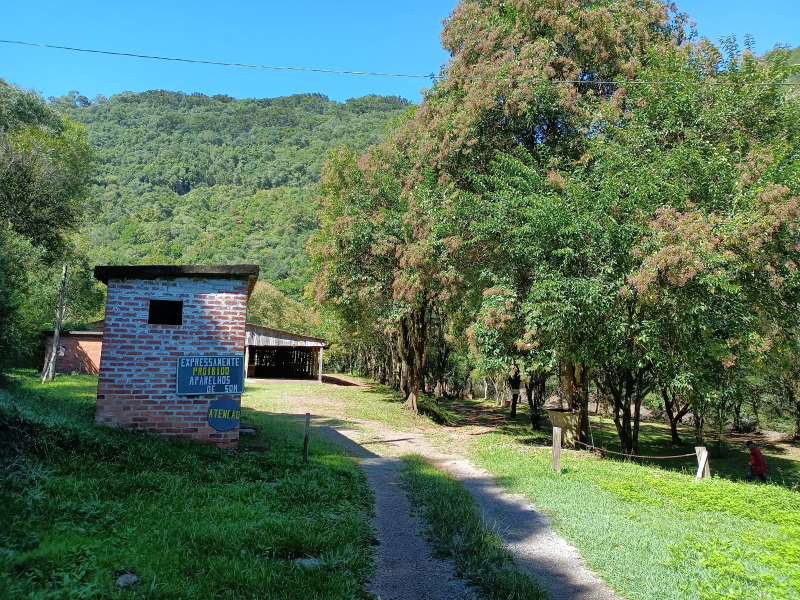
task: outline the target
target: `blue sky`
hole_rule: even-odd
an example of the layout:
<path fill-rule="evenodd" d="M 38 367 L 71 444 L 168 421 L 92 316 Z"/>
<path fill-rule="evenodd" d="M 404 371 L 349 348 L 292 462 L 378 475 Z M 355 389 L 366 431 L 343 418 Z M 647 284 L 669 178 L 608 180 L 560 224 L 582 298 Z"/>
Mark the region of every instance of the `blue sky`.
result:
<path fill-rule="evenodd" d="M 71 2 L 40 0 L 34 3 L 5 2 L 0 19 L 0 39 L 109 51 L 211 61 L 324 69 L 421 74 L 435 73 L 447 58 L 438 40 L 441 22 L 457 4 L 457 0 L 383 0 L 271 1 L 141 0 L 137 2 Z M 398 95 L 418 103 L 421 88 L 430 87 L 430 79 L 311 73 L 181 63 L 92 54 L 0 43 L 0 77 L 26 89 L 35 89 L 44 96 L 60 96 L 74 89 L 87 96 L 154 89 L 261 98 L 319 91 L 337 102 L 367 94 Z M 715 41 L 722 35 L 734 34 L 741 41 L 748 32 L 755 36 L 757 52 L 767 51 L 777 43 L 800 46 L 800 0 L 682 0 L 677 6 L 698 22 L 698 33 Z"/>

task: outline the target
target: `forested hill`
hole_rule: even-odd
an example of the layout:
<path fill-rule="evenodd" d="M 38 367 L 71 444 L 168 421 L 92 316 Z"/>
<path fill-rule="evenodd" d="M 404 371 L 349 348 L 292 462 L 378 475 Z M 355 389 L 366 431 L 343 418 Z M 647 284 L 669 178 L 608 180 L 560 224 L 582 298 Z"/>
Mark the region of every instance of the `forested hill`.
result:
<path fill-rule="evenodd" d="M 337 103 L 318 93 L 260 100 L 159 91 L 87 99 L 76 92 L 49 101 L 75 121 L 84 124 L 99 160 L 91 204 L 95 209 L 79 238 L 84 250 L 96 264 L 191 263 L 222 264 L 248 261 L 261 265 L 262 278 L 297 296 L 304 268 L 303 245 L 316 226 L 315 184 L 328 149 L 341 145 L 361 150 L 380 140 L 388 122 L 406 112 L 410 102 L 399 98 L 370 96 Z"/>
<path fill-rule="evenodd" d="M 793 65 L 800 65 L 800 47 L 793 49 L 790 55 L 789 63 Z M 789 77 L 788 81 L 792 83 L 800 83 L 800 73 L 795 73 Z"/>

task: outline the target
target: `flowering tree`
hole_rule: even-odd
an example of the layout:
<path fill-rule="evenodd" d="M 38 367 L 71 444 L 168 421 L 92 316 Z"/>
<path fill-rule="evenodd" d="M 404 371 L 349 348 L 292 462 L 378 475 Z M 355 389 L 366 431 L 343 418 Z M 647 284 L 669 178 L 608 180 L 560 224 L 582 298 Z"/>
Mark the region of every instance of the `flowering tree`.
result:
<path fill-rule="evenodd" d="M 438 303 L 473 325 L 471 330 L 484 359 L 510 363 L 529 351 L 538 370 L 559 366 L 562 384 L 572 406 L 587 417 L 589 381 L 612 401 L 618 434 L 626 452 L 637 453 L 640 409 L 644 396 L 658 388 L 675 417 L 688 405 L 701 412 L 719 405 L 720 389 L 737 377 L 735 367 L 767 350 L 769 332 L 795 326 L 797 301 L 798 215 L 800 115 L 797 103 L 770 82 L 783 81 L 789 72 L 786 52 L 776 51 L 765 61 L 728 43 L 722 48 L 684 38 L 685 17 L 660 0 L 462 0 L 443 27 L 442 43 L 452 53 L 441 80 L 428 92 L 421 106 L 393 131 L 391 140 L 358 157 L 345 151 L 331 156 L 325 170 L 322 229 L 315 242 L 319 295 L 336 304 L 351 323 L 374 327 L 395 338 L 413 382 L 425 357 L 432 304 Z M 582 418 L 580 440 L 585 441 L 588 419 Z"/>
<path fill-rule="evenodd" d="M 320 228 L 310 244 L 315 272 L 317 300 L 335 308 L 357 335 L 379 334 L 389 339 L 402 364 L 407 408 L 416 412 L 436 305 L 447 304 L 453 297 L 463 278 L 455 271 L 453 258 L 459 247 L 458 239 L 446 235 L 447 219 L 437 220 L 436 216 L 447 209 L 447 199 L 439 195 L 436 185 L 403 186 L 408 174 L 408 162 L 391 142 L 374 147 L 360 157 L 343 148 L 330 155 L 323 171 L 321 200 L 322 206 Z"/>

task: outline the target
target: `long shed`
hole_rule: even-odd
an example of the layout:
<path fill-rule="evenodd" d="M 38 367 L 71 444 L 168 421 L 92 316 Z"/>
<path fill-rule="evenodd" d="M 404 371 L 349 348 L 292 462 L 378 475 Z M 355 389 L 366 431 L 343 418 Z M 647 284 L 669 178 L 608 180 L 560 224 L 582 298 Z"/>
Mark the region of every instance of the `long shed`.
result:
<path fill-rule="evenodd" d="M 247 377 L 263 378 L 317 379 L 322 382 L 323 354 L 326 343 L 324 339 L 294 333 L 253 324 L 247 322 L 246 335 Z"/>

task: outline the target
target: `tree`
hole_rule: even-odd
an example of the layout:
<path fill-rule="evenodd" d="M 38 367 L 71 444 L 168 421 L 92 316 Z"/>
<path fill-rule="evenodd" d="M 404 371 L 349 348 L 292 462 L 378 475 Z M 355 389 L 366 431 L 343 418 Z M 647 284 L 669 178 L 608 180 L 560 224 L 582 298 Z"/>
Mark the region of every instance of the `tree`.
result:
<path fill-rule="evenodd" d="M 40 319 L 41 299 L 30 294 L 44 278 L 48 267 L 66 257 L 69 247 L 69 236 L 79 227 L 85 208 L 84 203 L 92 169 L 92 156 L 83 128 L 56 113 L 34 94 L 25 92 L 0 79 L 0 312 L 3 322 L 0 332 L 0 369 L 27 354 L 35 340 L 35 330 L 43 324 Z"/>
<path fill-rule="evenodd" d="M 386 122 L 404 113 L 410 104 L 401 98 L 369 96 L 339 103 L 318 94 L 300 94 L 283 98 L 241 99 L 157 90 L 141 93 L 122 93 L 86 104 L 77 92 L 52 100 L 50 105 L 86 127 L 90 141 L 99 158 L 90 197 L 98 209 L 79 231 L 80 242 L 95 263 L 257 263 L 261 268 L 261 280 L 267 280 L 298 301 L 309 279 L 303 247 L 317 225 L 316 184 L 327 149 L 342 145 L 363 151 L 369 145 L 381 141 Z"/>
<path fill-rule="evenodd" d="M 626 294 L 635 291 L 653 316 L 648 355 L 663 393 L 685 398 L 680 413 L 692 402 L 696 412 L 710 411 L 719 425 L 725 419 L 721 416 L 734 400 L 726 391 L 745 390 L 747 369 L 741 369 L 772 344 L 766 340 L 796 323 L 798 227 L 798 156 L 797 104 L 786 99 L 781 88 L 765 83 L 783 80 L 789 70 L 785 53 L 776 53 L 769 62 L 738 50 L 731 39 L 720 49 L 703 41 L 654 56 L 644 76 L 652 80 L 685 82 L 672 87 L 638 86 L 627 89 L 625 116 L 606 128 L 594 154 L 596 178 L 604 190 L 637 207 L 643 235 L 629 250 L 640 261 L 621 290 Z"/>
<path fill-rule="evenodd" d="M 39 97 L 22 91 L 0 79 L 0 221 L 6 229 L 30 241 L 35 246 L 44 248 L 52 257 L 62 251 L 67 235 L 78 228 L 84 209 L 83 202 L 85 198 L 92 167 L 91 153 L 83 128 L 49 109 Z"/>
<path fill-rule="evenodd" d="M 620 102 L 616 81 L 634 77 L 648 58 L 648 49 L 670 48 L 683 40 L 683 17 L 671 17 L 669 8 L 659 1 L 603 1 L 584 3 L 545 0 L 511 3 L 494 0 L 465 0 L 455 9 L 442 31 L 442 43 L 452 53 L 443 78 L 426 96 L 412 123 L 398 138 L 419 174 L 433 169 L 439 181 L 454 188 L 478 193 L 479 202 L 462 195 L 469 205 L 456 207 L 472 224 L 466 243 L 474 250 L 465 269 L 477 273 L 472 279 L 491 289 L 493 276 L 507 279 L 522 302 L 531 338 L 559 358 L 563 383 L 571 405 L 582 413 L 579 440 L 588 438 L 588 384 L 592 368 L 593 318 L 598 315 L 593 298 L 607 291 L 609 283 L 592 261 L 595 248 L 582 252 L 582 225 L 594 228 L 598 214 L 585 190 L 566 184 L 590 146 L 590 132 L 595 130 L 604 111 Z M 531 180 L 515 179 L 512 156 L 522 158 Z M 540 228 L 539 216 L 556 217 L 554 206 L 566 209 L 556 221 L 546 220 Z M 564 304 L 554 293 L 559 289 L 572 300 Z M 548 247 L 542 244 L 539 235 L 554 243 Z M 557 278 L 547 265 L 562 270 Z M 496 200 L 486 198 L 496 192 L 502 196 Z M 497 163 L 498 153 L 510 155 Z M 560 245 L 561 236 L 566 235 L 567 245 Z M 561 249 L 575 252 L 565 257 Z"/>
<path fill-rule="evenodd" d="M 452 55 L 440 80 L 427 94 L 406 134 L 414 141 L 407 148 L 419 168 L 433 167 L 441 178 L 468 186 L 471 172 L 486 172 L 497 151 L 513 152 L 520 148 L 541 159 L 542 166 L 563 164 L 580 158 L 586 149 L 589 133 L 596 125 L 597 112 L 604 106 L 618 102 L 616 81 L 635 78 L 649 57 L 649 53 L 682 42 L 685 15 L 674 15 L 675 8 L 658 0 L 529 0 L 510 2 L 503 0 L 462 0 L 446 21 L 440 37 L 444 48 Z"/>
<path fill-rule="evenodd" d="M 463 0 L 448 19 L 441 38 L 452 57 L 417 111 L 378 149 L 333 165 L 328 244 L 331 269 L 322 279 L 329 297 L 353 309 L 351 319 L 410 314 L 443 288 L 436 274 L 458 272 L 463 299 L 459 310 L 476 314 L 474 330 L 485 344 L 484 361 L 507 361 L 513 357 L 511 338 L 554 359 L 539 364 L 556 365 L 571 406 L 582 414 L 580 441 L 587 441 L 589 381 L 613 402 L 616 427 L 625 452 L 637 453 L 640 410 L 644 396 L 658 387 L 680 414 L 688 400 L 699 419 L 721 415 L 732 400 L 721 388 L 739 383 L 746 369 L 732 368 L 756 355 L 765 331 L 796 321 L 798 240 L 798 106 L 775 85 L 790 73 L 785 51 L 760 59 L 728 42 L 721 49 L 708 42 L 685 39 L 686 17 L 659 0 L 531 0 L 511 3 L 499 0 Z M 477 296 L 500 285 L 514 306 L 495 333 L 483 326 L 498 295 Z M 401 306 L 389 291 L 398 279 L 416 284 Z M 425 223 L 412 237 L 402 232 L 397 223 Z M 413 254 L 446 241 L 451 252 Z M 426 196 L 441 200 L 437 207 L 423 204 Z M 427 336 L 416 335 L 422 349 Z"/>
<path fill-rule="evenodd" d="M 248 302 L 248 311 L 247 318 L 249 322 L 277 329 L 309 335 L 319 335 L 319 317 L 303 304 L 286 296 L 270 283 L 258 281 Z"/>
<path fill-rule="evenodd" d="M 473 191 L 481 199 L 459 208 L 472 216 L 469 244 L 483 248 L 483 260 L 471 266 L 511 282 L 524 307 L 529 335 L 560 356 L 563 386 L 573 406 L 586 413 L 589 377 L 613 402 L 618 433 L 626 452 L 637 452 L 639 413 L 643 397 L 660 381 L 665 387 L 683 380 L 706 406 L 719 407 L 728 401 L 718 391 L 763 325 L 762 320 L 795 319 L 796 221 L 797 108 L 769 81 L 782 81 L 788 72 L 785 55 L 764 62 L 728 43 L 721 51 L 711 43 L 684 41 L 681 16 L 671 21 L 662 3 L 593 3 L 587 10 L 561 16 L 555 12 L 557 2 L 520 3 L 463 2 L 442 34 L 454 53 L 444 83 L 427 96 L 414 131 L 445 180 Z M 625 9 L 621 36 L 605 45 L 599 14 L 615 14 Z M 580 19 L 599 27 L 570 47 Z M 526 66 L 529 78 L 510 81 L 506 74 Z M 620 44 L 620 40 L 638 31 L 637 43 Z M 569 78 L 555 68 L 558 61 L 569 65 Z M 476 22 L 474 37 L 465 23 Z M 546 53 L 552 47 L 565 49 L 564 53 Z"/>
<path fill-rule="evenodd" d="M 556 372 L 557 357 L 553 349 L 541 346 L 541 341 L 526 328 L 527 321 L 523 312 L 529 307 L 520 301 L 513 286 L 498 283 L 494 287 L 483 290 L 483 301 L 469 332 L 474 354 L 478 357 L 478 367 L 485 372 L 499 372 L 511 375 L 513 381 L 522 375 L 525 381 L 526 396 L 530 411 L 531 426 L 535 429 L 539 428 L 541 408 L 544 404 L 547 379 Z M 516 397 L 512 396 L 511 419 L 516 416 Z"/>
<path fill-rule="evenodd" d="M 405 189 L 403 184 L 410 174 L 404 155 L 392 142 L 371 147 L 362 157 L 344 148 L 330 154 L 322 172 L 320 228 L 310 243 L 315 279 L 317 300 L 335 308 L 358 336 L 369 336 L 376 332 L 390 339 L 405 376 L 400 387 L 406 397 L 406 408 L 416 411 L 424 373 L 432 322 L 438 304 L 445 304 L 453 297 L 461 279 L 454 267 L 452 258 L 458 247 L 436 216 L 448 209 L 448 200 L 439 195 L 434 183 Z"/>

